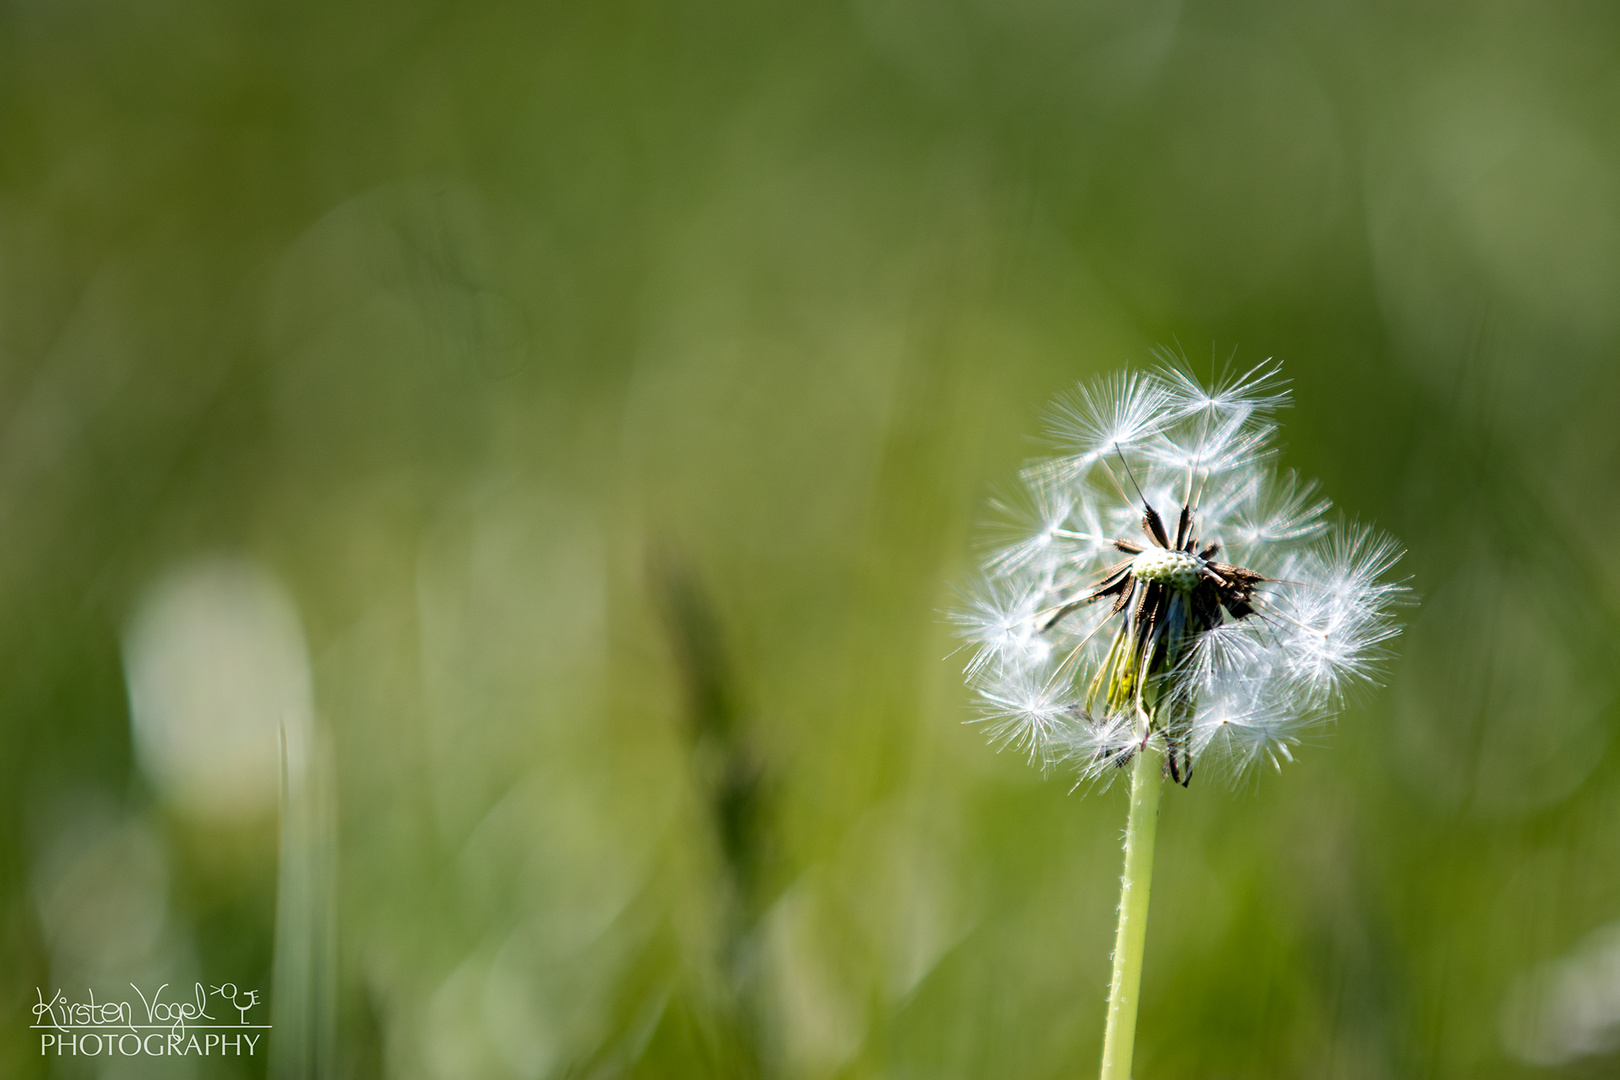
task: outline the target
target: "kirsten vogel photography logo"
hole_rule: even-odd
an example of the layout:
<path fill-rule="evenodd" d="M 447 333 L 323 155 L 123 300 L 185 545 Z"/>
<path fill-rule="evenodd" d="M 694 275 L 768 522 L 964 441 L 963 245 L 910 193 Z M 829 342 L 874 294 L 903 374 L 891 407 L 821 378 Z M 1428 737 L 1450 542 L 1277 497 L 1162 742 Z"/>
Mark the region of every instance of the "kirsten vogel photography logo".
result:
<path fill-rule="evenodd" d="M 98 1000 L 92 989 L 82 1001 L 71 1000 L 58 988 L 48 1000 L 38 987 L 32 1029 L 40 1032 L 42 1056 L 254 1056 L 271 1025 L 251 1022 L 262 1000 L 257 990 L 242 989 L 230 981 L 206 988 L 196 982 L 189 997 L 177 996 L 166 982 L 150 993 L 131 983 L 138 1006 L 129 1000 Z"/>

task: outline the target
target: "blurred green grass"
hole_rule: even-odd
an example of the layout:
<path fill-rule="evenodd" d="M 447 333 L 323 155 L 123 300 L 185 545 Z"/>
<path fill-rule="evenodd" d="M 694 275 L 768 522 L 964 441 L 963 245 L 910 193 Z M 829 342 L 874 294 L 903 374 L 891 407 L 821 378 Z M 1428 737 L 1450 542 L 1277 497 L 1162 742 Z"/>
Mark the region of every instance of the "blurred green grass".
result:
<path fill-rule="evenodd" d="M 218 821 L 178 805 L 136 757 L 121 642 L 153 581 L 222 552 L 264 568 L 296 604 L 337 775 L 337 1076 L 1053 1076 L 1089 1073 L 1098 1058 L 1123 813 L 1120 791 L 1084 796 L 985 746 L 969 717 L 944 611 L 970 572 L 985 499 L 1036 452 L 1037 409 L 1057 390 L 1177 342 L 1193 357 L 1283 358 L 1296 386 L 1284 460 L 1402 540 L 1419 595 L 1386 688 L 1359 701 L 1297 766 L 1235 793 L 1205 782 L 1166 798 L 1138 1051 L 1140 1076 L 1520 1077 L 1563 1044 L 1514 1013 L 1525 979 L 1620 918 L 1616 676 L 1620 364 L 1620 132 L 1616 12 L 1599 4 L 1336 5 L 860 0 L 844 5 L 26 3 L 0 17 L 0 724 L 7 745 L 0 815 L 0 1073 L 22 1077 L 95 1072 L 38 1056 L 28 1022 L 35 989 L 158 974 L 270 988 L 278 853 L 274 820 Z M 752 778 L 747 850 L 721 840 L 716 808 L 735 768 Z M 667 608 L 671 572 L 704 614 L 700 649 Z M 1616 1065 L 1599 1032 L 1562 1071 L 1603 1076 Z M 694 679 L 726 703 L 716 728 Z"/>

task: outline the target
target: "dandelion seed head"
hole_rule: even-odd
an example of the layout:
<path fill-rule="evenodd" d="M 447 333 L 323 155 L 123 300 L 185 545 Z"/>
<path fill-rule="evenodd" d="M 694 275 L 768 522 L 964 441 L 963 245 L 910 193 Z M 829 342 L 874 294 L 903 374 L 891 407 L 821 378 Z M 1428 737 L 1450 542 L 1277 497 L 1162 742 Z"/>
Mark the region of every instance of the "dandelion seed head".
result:
<path fill-rule="evenodd" d="M 1331 504 L 1311 482 L 1275 465 L 1276 412 L 1289 403 L 1288 383 L 1273 360 L 1205 384 L 1182 361 L 1169 355 L 1157 370 L 1119 372 L 1082 385 L 1053 404 L 1047 423 L 1058 455 L 1022 470 L 1023 493 L 992 504 L 1004 521 L 984 563 L 984 578 L 954 618 L 973 650 L 965 668 L 992 742 L 1020 749 L 1044 765 L 1065 762 L 1085 781 L 1102 782 L 1146 748 L 1165 754 L 1167 772 L 1185 783 L 1195 763 L 1215 764 L 1234 777 L 1290 760 L 1302 734 L 1330 717 L 1350 690 L 1375 681 L 1407 589 L 1388 577 L 1401 554 L 1399 544 L 1368 526 L 1327 519 Z"/>

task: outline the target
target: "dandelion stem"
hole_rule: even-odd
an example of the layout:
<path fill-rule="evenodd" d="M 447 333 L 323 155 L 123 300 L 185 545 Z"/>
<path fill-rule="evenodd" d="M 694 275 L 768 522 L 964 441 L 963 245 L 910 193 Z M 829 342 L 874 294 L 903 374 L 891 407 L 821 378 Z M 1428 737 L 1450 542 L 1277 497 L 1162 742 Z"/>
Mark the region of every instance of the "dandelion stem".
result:
<path fill-rule="evenodd" d="M 1162 768 L 1159 755 L 1144 748 L 1136 757 L 1131 776 L 1131 800 L 1124 846 L 1124 865 L 1118 923 L 1100 1080 L 1130 1080 L 1160 794 L 1162 786 Z"/>

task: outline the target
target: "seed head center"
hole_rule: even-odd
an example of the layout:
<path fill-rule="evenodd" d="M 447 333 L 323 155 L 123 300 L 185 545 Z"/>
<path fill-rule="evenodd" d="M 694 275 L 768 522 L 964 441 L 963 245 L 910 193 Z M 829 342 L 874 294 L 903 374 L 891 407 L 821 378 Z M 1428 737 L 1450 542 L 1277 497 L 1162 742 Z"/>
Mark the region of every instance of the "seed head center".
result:
<path fill-rule="evenodd" d="M 1196 588 L 1206 561 L 1188 552 L 1151 547 L 1134 557 L 1131 568 L 1133 575 L 1140 580 L 1164 584 L 1181 592 L 1191 592 Z"/>

